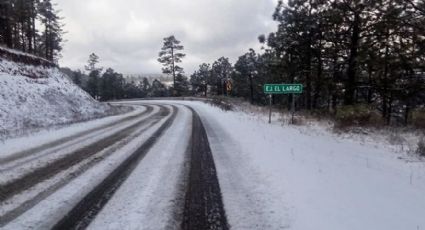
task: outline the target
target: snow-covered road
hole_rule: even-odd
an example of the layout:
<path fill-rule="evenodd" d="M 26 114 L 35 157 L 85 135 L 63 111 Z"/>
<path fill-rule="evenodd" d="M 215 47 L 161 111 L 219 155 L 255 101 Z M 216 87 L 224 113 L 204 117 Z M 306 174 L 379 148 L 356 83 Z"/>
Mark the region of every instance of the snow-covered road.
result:
<path fill-rule="evenodd" d="M 315 128 L 283 126 L 276 121 L 270 125 L 261 117 L 240 112 L 226 112 L 201 102 L 177 101 L 127 101 L 118 104 L 132 106 L 136 109 L 127 114 L 76 124 L 56 130 L 44 131 L 31 136 L 12 139 L 0 144 L 0 229 L 55 229 L 74 228 L 103 229 L 315 229 L 425 229 L 425 197 L 425 163 L 421 161 L 403 161 L 404 153 L 396 153 L 382 143 L 362 142 L 341 138 L 325 130 Z"/>

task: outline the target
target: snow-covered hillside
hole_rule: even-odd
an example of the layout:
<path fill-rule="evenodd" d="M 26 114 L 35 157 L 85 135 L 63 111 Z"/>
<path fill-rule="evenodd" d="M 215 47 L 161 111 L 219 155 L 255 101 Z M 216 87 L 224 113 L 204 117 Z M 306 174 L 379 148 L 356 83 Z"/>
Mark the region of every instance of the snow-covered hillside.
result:
<path fill-rule="evenodd" d="M 63 124 L 90 119 L 116 113 L 116 109 L 106 104 L 99 103 L 89 95 L 71 82 L 68 78 L 55 67 L 49 67 L 43 64 L 37 66 L 9 61 L 11 56 L 3 55 L 0 58 L 0 139 L 4 139 L 5 137 L 21 135 L 32 130 L 53 125 Z M 25 54 L 15 52 L 10 50 L 1 49 L 3 53 L 8 52 L 15 56 L 18 55 L 24 56 Z M 25 62 L 29 59 L 36 59 L 29 54 Z M 7 60 L 3 57 L 7 56 Z"/>

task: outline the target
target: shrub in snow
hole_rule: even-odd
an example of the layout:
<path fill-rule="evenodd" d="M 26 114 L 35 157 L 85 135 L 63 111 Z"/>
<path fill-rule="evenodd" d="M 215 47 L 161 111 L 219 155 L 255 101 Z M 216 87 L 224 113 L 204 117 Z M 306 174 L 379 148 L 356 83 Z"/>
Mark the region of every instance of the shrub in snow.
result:
<path fill-rule="evenodd" d="M 416 152 L 418 154 L 421 156 L 425 157 L 425 140 L 423 137 L 418 143 L 417 149 Z"/>
<path fill-rule="evenodd" d="M 336 128 L 343 128 L 353 126 L 381 126 L 384 122 L 381 117 L 380 114 L 373 110 L 370 106 L 362 104 L 358 104 L 360 105 L 344 106 L 339 108 L 336 115 Z"/>
<path fill-rule="evenodd" d="M 303 117 L 299 116 L 295 116 L 293 120 L 290 118 L 289 118 L 293 125 L 304 125 L 308 123 L 306 121 Z"/>
<path fill-rule="evenodd" d="M 389 143 L 393 145 L 401 145 L 406 142 L 406 139 L 399 134 L 401 133 L 397 132 L 394 131 L 389 134 L 388 139 Z"/>
<path fill-rule="evenodd" d="M 328 108 L 318 108 L 320 109 L 315 109 L 311 110 L 310 114 L 315 117 L 319 119 L 324 118 L 328 118 L 331 114 Z"/>
<path fill-rule="evenodd" d="M 425 129 L 425 109 L 418 109 L 412 112 L 412 124 L 417 128 Z"/>
<path fill-rule="evenodd" d="M 225 111 L 229 111 L 233 110 L 233 106 L 230 103 L 226 102 L 224 98 L 220 97 L 214 97 L 211 101 L 207 101 L 211 104 L 218 107 L 223 110 Z"/>

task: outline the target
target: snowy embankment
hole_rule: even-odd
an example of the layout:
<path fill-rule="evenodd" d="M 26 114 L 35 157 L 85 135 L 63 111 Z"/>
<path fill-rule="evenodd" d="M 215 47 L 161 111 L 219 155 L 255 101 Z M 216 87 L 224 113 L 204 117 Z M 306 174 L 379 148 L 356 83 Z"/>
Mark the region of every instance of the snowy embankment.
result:
<path fill-rule="evenodd" d="M 51 66 L 49 67 L 43 63 L 37 63 L 37 58 L 33 56 L 15 52 L 1 48 L 2 54 L 0 57 L 0 140 L 10 136 L 18 136 L 39 128 L 48 127 L 54 125 L 64 124 L 91 119 L 118 113 L 117 109 L 105 104 L 99 103 L 81 89 L 75 85 L 56 67 Z M 4 57 L 11 59 L 21 58 L 27 63 L 31 61 L 38 64 L 37 66 L 10 61 Z M 47 62 L 43 59 L 39 59 L 42 61 Z M 10 58 L 11 55 L 16 58 Z"/>
<path fill-rule="evenodd" d="M 364 137 L 364 141 L 342 138 L 324 129 L 283 125 L 276 118 L 271 125 L 267 124 L 267 118 L 240 112 L 225 112 L 200 102 L 179 102 L 193 106 L 200 114 L 208 134 L 216 165 L 227 216 L 232 229 L 298 229 L 302 230 L 317 229 L 395 229 L 425 229 L 425 200 L 423 195 L 425 191 L 425 162 L 411 157 L 402 151 L 395 151 L 396 147 Z"/>

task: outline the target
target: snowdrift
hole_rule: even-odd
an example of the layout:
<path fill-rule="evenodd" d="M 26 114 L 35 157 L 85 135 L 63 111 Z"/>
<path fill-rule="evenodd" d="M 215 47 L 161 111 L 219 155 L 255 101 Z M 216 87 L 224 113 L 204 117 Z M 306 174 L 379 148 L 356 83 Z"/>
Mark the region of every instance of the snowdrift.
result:
<path fill-rule="evenodd" d="M 100 103 L 94 99 L 84 91 L 74 84 L 52 63 L 40 58 L 0 47 L 0 139 L 4 139 L 12 136 L 19 136 L 38 129 L 54 125 L 59 125 L 96 118 L 119 113 L 118 109 L 107 104 Z"/>

